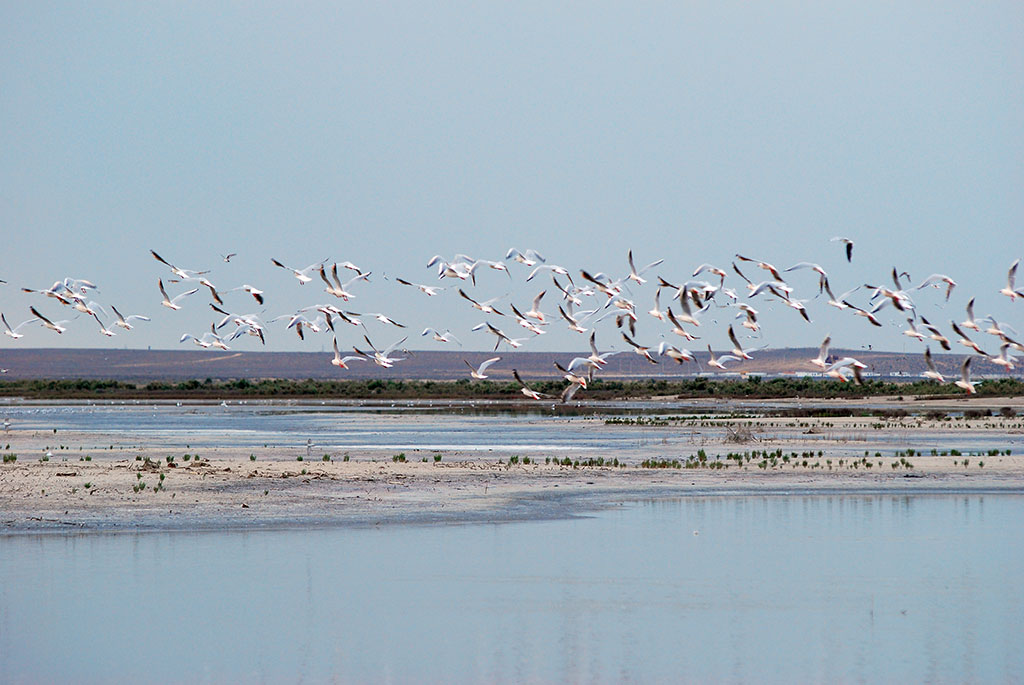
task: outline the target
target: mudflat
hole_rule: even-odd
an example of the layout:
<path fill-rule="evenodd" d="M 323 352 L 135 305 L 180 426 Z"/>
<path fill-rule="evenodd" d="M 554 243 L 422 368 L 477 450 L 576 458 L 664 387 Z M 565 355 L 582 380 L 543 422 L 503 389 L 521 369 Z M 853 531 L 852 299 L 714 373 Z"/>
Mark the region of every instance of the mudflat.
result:
<path fill-rule="evenodd" d="M 638 437 L 635 446 L 587 450 L 585 454 L 532 452 L 527 458 L 515 445 L 482 451 L 411 449 L 400 454 L 381 449 L 327 450 L 289 447 L 241 448 L 227 445 L 194 452 L 184 449 L 186 437 L 165 436 L 104 452 L 83 446 L 124 439 L 124 435 L 8 429 L 4 434 L 6 461 L 0 465 L 0 532 L 91 530 L 164 530 L 248 527 L 502 521 L 572 516 L 645 498 L 758 494 L 959 493 L 995 492 L 1024 494 L 1024 418 L 999 414 L 930 418 L 917 402 L 914 415 L 887 417 L 782 417 L 747 415 L 679 421 L 678 428 L 685 441 L 655 445 L 642 440 L 645 425 L 635 425 Z M 611 430 L 602 418 L 578 419 L 594 431 Z M 957 444 L 985 445 L 971 452 L 946 447 Z M 414 416 L 408 421 L 431 421 L 429 416 Z"/>

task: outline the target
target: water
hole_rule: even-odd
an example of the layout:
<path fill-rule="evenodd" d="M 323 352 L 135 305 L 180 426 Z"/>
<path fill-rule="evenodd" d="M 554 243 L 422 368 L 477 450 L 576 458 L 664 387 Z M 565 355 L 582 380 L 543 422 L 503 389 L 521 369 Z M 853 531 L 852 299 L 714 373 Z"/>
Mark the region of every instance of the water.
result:
<path fill-rule="evenodd" d="M 527 523 L 346 528 L 202 533 L 19 535 L 0 538 L 0 681 L 351 682 L 1014 682 L 1024 675 L 1024 545 L 1020 545 L 1024 497 L 1010 495 L 910 496 L 851 496 L 701 497 L 635 503 L 581 518 Z"/>
<path fill-rule="evenodd" d="M 373 449 L 403 451 L 417 450 L 482 452 L 504 449 L 528 454 L 601 451 L 623 454 L 644 447 L 643 458 L 693 453 L 710 444 L 723 455 L 733 449 L 723 443 L 727 430 L 721 426 L 637 426 L 604 423 L 606 417 L 620 417 L 637 407 L 628 403 L 588 407 L 589 416 L 575 416 L 541 410 L 518 412 L 488 410 L 487 406 L 456 405 L 432 409 L 422 403 L 396 407 L 307 404 L 189 404 L 118 404 L 96 405 L 59 403 L 51 404 L 11 404 L 1 411 L 13 429 L 73 431 L 95 436 L 96 442 L 80 445 L 89 451 L 110 446 L 206 449 L 230 446 L 242 448 L 306 446 L 307 439 L 327 450 Z M 975 452 L 1020 448 L 1022 436 L 1001 430 L 948 431 L 944 432 L 910 431 L 897 426 L 882 430 L 824 429 L 810 436 L 801 428 L 764 428 L 761 437 L 781 438 L 777 445 L 787 449 L 787 441 L 801 440 L 802 449 L 826 450 L 836 456 L 850 456 L 866 449 L 889 455 L 899 449 Z M 853 435 L 857 439 L 852 448 L 844 442 Z M 732 403 L 722 403 L 722 412 L 737 406 Z M 111 459 L 124 456 L 108 452 Z"/>

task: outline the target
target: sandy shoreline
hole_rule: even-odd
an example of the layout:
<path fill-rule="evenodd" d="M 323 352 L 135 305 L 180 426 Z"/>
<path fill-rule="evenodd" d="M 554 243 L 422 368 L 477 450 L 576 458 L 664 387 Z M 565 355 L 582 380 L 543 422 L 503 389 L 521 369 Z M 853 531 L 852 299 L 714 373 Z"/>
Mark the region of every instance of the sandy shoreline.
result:
<path fill-rule="evenodd" d="M 633 448 L 583 451 L 570 457 L 572 465 L 554 464 L 567 453 L 530 453 L 530 463 L 524 463 L 522 449 L 446 450 L 438 462 L 432 449 L 409 449 L 404 463 L 394 461 L 393 449 L 327 450 L 331 461 L 322 461 L 323 449 L 288 447 L 202 449 L 200 462 L 187 447 L 188 433 L 152 438 L 152 444 L 140 444 L 129 435 L 14 429 L 3 432 L 4 454 L 18 454 L 17 461 L 0 464 L 0 534 L 55 531 L 186 530 L 325 525 L 490 522 L 568 517 L 643 499 L 705 496 L 809 494 L 889 494 L 1024 493 L 1024 418 L 995 416 L 953 421 L 909 417 L 883 421 L 872 417 L 818 418 L 727 417 L 679 425 L 677 443 L 647 443 L 643 427 L 627 427 L 639 436 Z M 684 464 L 702 449 L 708 458 L 699 468 L 644 468 L 640 463 L 651 458 Z M 962 441 L 993 446 L 1000 453 L 946 454 L 942 446 Z M 576 419 L 587 431 L 624 430 L 621 426 L 606 426 L 603 419 Z M 431 421 L 430 417 L 407 417 L 403 421 Z M 727 457 L 754 452 L 748 460 Z M 587 460 L 604 460 L 605 465 L 587 465 Z M 786 456 L 765 459 L 766 451 Z"/>
<path fill-rule="evenodd" d="M 83 530 L 194 530 L 216 528 L 262 528 L 279 526 L 491 522 L 567 517 L 635 500 L 697 496 L 993 493 L 1024 494 L 1024 456 L 990 458 L 984 466 L 954 466 L 950 457 L 915 457 L 912 469 L 873 464 L 872 468 L 833 465 L 832 470 L 797 464 L 762 470 L 755 462 L 719 469 L 525 465 L 492 458 L 482 459 L 469 455 L 446 455 L 447 462 L 397 462 L 369 457 L 342 462 L 268 460 L 259 454 L 256 461 L 236 456 L 216 456 L 198 463 L 123 460 L 82 462 L 51 461 L 7 464 L 0 467 L 0 533 Z"/>

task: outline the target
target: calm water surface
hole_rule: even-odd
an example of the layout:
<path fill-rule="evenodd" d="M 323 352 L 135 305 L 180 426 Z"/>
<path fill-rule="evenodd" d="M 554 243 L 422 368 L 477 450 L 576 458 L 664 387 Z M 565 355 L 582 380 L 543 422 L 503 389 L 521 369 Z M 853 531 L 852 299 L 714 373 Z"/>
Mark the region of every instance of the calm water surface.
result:
<path fill-rule="evenodd" d="M 648 456 L 694 452 L 707 443 L 720 445 L 726 433 L 723 427 L 635 426 L 603 423 L 606 418 L 635 411 L 639 403 L 586 408 L 587 417 L 554 413 L 540 405 L 531 412 L 497 412 L 484 406 L 457 405 L 429 408 L 424 405 L 387 407 L 316 404 L 234 404 L 227 405 L 119 404 L 102 405 L 70 404 L 0 404 L 0 416 L 15 429 L 73 431 L 96 435 L 97 443 L 84 449 L 104 449 L 112 444 L 128 448 L 139 446 L 205 449 L 227 446 L 246 447 L 303 447 L 308 441 L 326 449 L 450 450 L 477 451 L 508 449 L 529 453 L 650 448 Z M 887 456 L 898 449 L 981 451 L 1010 448 L 1019 452 L 1024 436 L 995 431 L 919 434 L 893 427 L 887 430 L 861 432 L 857 449 L 878 448 Z M 810 436 L 797 433 L 800 440 L 819 439 L 824 449 L 834 449 L 849 431 L 839 429 Z M 723 403 L 722 412 L 739 407 L 738 403 Z M 678 415 L 683 409 L 665 408 L 665 415 Z M 98 453 L 92 456 L 120 458 L 124 455 Z M 773 436 L 776 429 L 765 428 L 764 435 Z"/>
<path fill-rule="evenodd" d="M 636 503 L 579 519 L 505 524 L 371 527 L 212 533 L 85 534 L 0 536 L 0 682 L 130 682 L 631 682 L 1019 682 L 1024 675 L 1024 496 L 969 496 L 819 496 L 694 498 Z"/>

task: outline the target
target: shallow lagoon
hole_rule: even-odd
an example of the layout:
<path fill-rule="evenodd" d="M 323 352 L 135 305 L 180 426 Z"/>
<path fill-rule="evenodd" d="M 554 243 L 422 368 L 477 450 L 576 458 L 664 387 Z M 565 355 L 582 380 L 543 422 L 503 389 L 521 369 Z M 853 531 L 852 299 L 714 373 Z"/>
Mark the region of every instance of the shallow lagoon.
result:
<path fill-rule="evenodd" d="M 689 455 L 704 447 L 724 454 L 735 448 L 725 444 L 727 429 L 721 422 L 702 425 L 641 426 L 605 423 L 605 419 L 621 417 L 643 408 L 649 417 L 654 406 L 668 416 L 701 416 L 709 406 L 687 407 L 682 405 L 641 403 L 595 403 L 584 408 L 585 416 L 528 404 L 528 411 L 509 411 L 506 405 L 471 403 L 368 405 L 278 402 L 215 404 L 132 403 L 95 405 L 63 402 L 59 403 L 13 403 L 2 406 L 1 415 L 13 430 L 58 431 L 52 442 L 61 443 L 61 433 L 69 431 L 83 437 L 74 445 L 91 451 L 96 458 L 125 456 L 100 450 L 144 447 L 190 450 L 235 447 L 302 448 L 308 443 L 326 451 L 369 450 L 469 452 L 510 451 L 531 454 L 593 453 L 598 450 L 624 455 L 639 450 L 640 458 Z M 859 456 L 866 450 L 888 456 L 906 448 L 983 454 L 992 449 L 1020 451 L 1024 432 L 1001 430 L 918 430 L 894 424 L 883 430 L 851 430 L 840 427 L 813 432 L 797 427 L 797 420 L 772 418 L 765 420 L 775 427 L 760 429 L 761 445 L 750 443 L 744 448 L 822 449 L 837 457 Z M 718 411 L 743 410 L 744 402 L 721 402 Z M 875 419 L 863 418 L 860 423 L 867 426 Z"/>
<path fill-rule="evenodd" d="M 1024 671 L 1024 547 L 1019 544 L 1024 497 L 1011 495 L 903 496 L 830 496 L 696 497 L 638 502 L 579 518 L 504 524 L 351 527 L 198 533 L 22 535 L 0 537 L 0 681 L 223 681 L 467 682 L 596 681 L 600 682 L 1013 681 Z"/>

